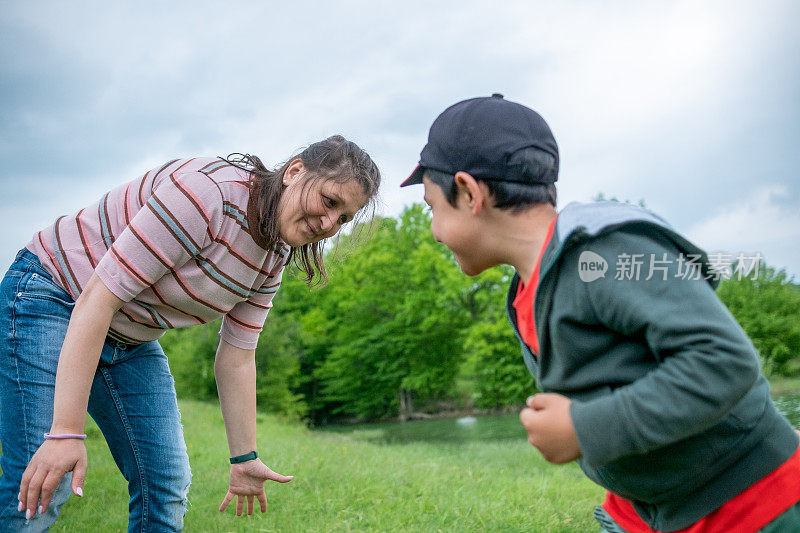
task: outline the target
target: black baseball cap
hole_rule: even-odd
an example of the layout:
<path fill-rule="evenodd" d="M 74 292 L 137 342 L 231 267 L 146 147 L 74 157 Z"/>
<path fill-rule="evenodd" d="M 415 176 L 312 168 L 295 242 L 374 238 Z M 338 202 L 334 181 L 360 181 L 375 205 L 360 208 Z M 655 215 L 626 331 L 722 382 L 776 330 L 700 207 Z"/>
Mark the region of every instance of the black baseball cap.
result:
<path fill-rule="evenodd" d="M 557 179 L 559 158 L 557 145 L 549 126 L 540 115 L 528 107 L 504 99 L 502 94 L 496 93 L 491 96 L 467 99 L 450 106 L 437 117 L 430 129 L 427 143 L 421 152 L 419 165 L 400 187 L 422 183 L 423 172 L 426 168 L 453 175 L 461 170 L 481 179 L 522 183 L 554 183 Z M 552 155 L 555 159 L 555 171 L 544 177 L 525 172 L 524 168 L 510 162 L 513 155 L 527 148 L 536 148 Z"/>

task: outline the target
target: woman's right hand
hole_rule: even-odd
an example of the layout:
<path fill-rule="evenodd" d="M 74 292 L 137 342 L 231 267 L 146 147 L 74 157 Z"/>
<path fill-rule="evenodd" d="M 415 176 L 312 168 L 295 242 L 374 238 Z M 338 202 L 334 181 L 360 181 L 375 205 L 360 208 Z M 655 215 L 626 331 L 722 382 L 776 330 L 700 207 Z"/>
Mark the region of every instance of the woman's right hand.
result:
<path fill-rule="evenodd" d="M 47 439 L 40 447 L 31 459 L 22 477 L 19 494 L 19 511 L 26 510 L 26 518 L 29 519 L 35 516 L 37 512 L 42 513 L 47 510 L 53 494 L 65 473 L 73 471 L 71 487 L 74 493 L 79 496 L 83 496 L 83 485 L 87 468 L 87 454 L 83 439 Z"/>

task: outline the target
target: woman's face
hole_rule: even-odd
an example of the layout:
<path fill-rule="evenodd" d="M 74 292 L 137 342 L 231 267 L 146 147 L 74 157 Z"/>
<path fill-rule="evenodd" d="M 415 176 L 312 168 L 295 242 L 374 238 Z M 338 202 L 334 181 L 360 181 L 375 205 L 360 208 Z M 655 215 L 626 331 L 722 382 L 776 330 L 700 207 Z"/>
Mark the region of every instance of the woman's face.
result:
<path fill-rule="evenodd" d="M 317 179 L 308 181 L 308 174 L 301 160 L 294 160 L 284 173 L 284 190 L 278 206 L 278 215 L 281 238 L 291 247 L 298 247 L 330 237 L 336 234 L 343 224 L 352 220 L 358 210 L 362 208 L 368 200 L 360 184 L 353 179 L 342 182 L 338 182 L 331 179 Z"/>

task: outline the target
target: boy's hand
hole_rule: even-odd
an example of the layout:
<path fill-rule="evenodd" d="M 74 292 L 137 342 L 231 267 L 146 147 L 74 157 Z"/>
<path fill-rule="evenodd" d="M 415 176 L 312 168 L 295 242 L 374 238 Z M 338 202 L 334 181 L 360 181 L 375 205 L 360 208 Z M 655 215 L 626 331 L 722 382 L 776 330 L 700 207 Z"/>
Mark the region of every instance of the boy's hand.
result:
<path fill-rule="evenodd" d="M 520 421 L 527 431 L 529 442 L 539 450 L 547 461 L 556 464 L 565 464 L 582 456 L 570 413 L 571 400 L 563 395 L 552 393 L 540 393 L 528 398 L 526 402 L 528 408 L 523 409 L 520 414 Z"/>

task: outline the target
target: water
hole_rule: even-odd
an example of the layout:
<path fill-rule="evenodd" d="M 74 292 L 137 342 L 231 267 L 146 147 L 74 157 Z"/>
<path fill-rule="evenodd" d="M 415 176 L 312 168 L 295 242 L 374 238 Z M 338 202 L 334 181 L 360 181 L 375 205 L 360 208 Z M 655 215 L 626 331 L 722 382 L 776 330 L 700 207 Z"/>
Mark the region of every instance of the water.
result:
<path fill-rule="evenodd" d="M 359 439 L 388 444 L 403 444 L 420 441 L 444 444 L 460 444 L 477 441 L 523 440 L 527 438 L 517 414 L 483 416 L 410 421 L 405 423 L 390 422 L 384 423 L 362 424 L 347 426 L 328 426 L 324 430 L 348 434 Z"/>
<path fill-rule="evenodd" d="M 413 421 L 404 423 L 394 422 L 325 427 L 325 431 L 348 434 L 357 439 L 387 444 L 402 444 L 414 442 L 425 442 L 455 445 L 478 441 L 526 440 L 527 436 L 519 421 L 518 414 L 483 416 Z M 775 397 L 775 402 L 778 408 L 790 421 L 794 427 L 800 429 L 800 393 Z"/>
<path fill-rule="evenodd" d="M 778 408 L 789 420 L 795 428 L 800 429 L 800 393 L 794 394 L 785 395 L 774 398 L 775 403 Z"/>

